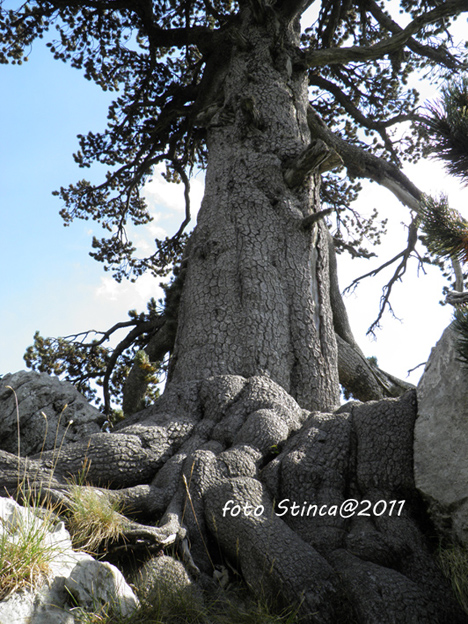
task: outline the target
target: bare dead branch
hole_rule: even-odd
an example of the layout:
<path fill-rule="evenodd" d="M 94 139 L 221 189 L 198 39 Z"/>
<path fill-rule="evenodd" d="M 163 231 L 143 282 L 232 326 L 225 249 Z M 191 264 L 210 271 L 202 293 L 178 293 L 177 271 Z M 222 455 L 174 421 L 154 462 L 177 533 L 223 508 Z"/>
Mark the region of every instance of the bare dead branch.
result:
<path fill-rule="evenodd" d="M 334 210 L 333 208 L 329 208 L 317 212 L 312 214 L 308 216 L 303 219 L 301 224 L 302 228 L 306 229 L 310 229 L 313 225 L 322 219 L 326 216 L 332 213 Z"/>
<path fill-rule="evenodd" d="M 190 182 L 184 168 L 181 164 L 177 162 L 172 162 L 173 166 L 176 171 L 179 175 L 184 185 L 185 214 L 185 217 L 177 232 L 171 240 L 178 240 L 184 231 L 191 219 L 190 189 Z"/>
<path fill-rule="evenodd" d="M 413 252 L 417 241 L 418 224 L 415 218 L 408 228 L 408 240 L 406 249 L 399 253 L 393 258 L 374 270 L 354 280 L 344 291 L 348 291 L 356 286 L 364 278 L 377 275 L 380 271 L 402 258 L 389 282 L 383 287 L 381 296 L 378 316 L 368 329 L 367 334 L 374 334 L 376 329 L 379 325 L 384 312 L 387 307 L 392 311 L 390 301 L 390 297 L 394 284 L 401 279 L 406 271 L 408 259 Z"/>
<path fill-rule="evenodd" d="M 338 367 L 340 383 L 357 399 L 363 401 L 374 400 L 389 396 L 398 396 L 413 386 L 388 374 L 371 361 L 367 359 L 354 338 L 348 316 L 339 287 L 336 254 L 333 238 L 328 232 L 329 258 L 330 298 L 333 315 L 333 322 L 338 349 Z"/>
<path fill-rule="evenodd" d="M 370 271 L 354 279 L 349 286 L 344 289 L 345 294 L 347 292 L 353 291 L 362 280 L 368 277 L 374 277 L 383 270 L 394 263 L 400 258 L 404 256 L 406 250 L 403 250 L 391 259 L 381 265 L 377 268 Z"/>
<path fill-rule="evenodd" d="M 419 364 L 412 368 L 407 371 L 407 375 L 408 375 L 416 370 L 422 366 L 425 366 L 427 362 L 423 362 Z"/>
<path fill-rule="evenodd" d="M 136 319 L 131 320 L 117 323 L 108 330 L 104 332 L 95 330 L 93 329 L 78 333 L 69 335 L 62 337 L 65 340 L 69 342 L 73 341 L 74 342 L 81 336 L 83 336 L 83 340 L 80 343 L 81 347 L 90 348 L 102 345 L 103 343 L 107 341 L 114 332 L 120 329 L 131 326 L 137 325 L 140 322 Z M 87 344 L 83 341 L 87 339 L 88 335 L 93 333 L 97 335 L 102 335 L 102 338 L 97 341 L 92 342 Z"/>

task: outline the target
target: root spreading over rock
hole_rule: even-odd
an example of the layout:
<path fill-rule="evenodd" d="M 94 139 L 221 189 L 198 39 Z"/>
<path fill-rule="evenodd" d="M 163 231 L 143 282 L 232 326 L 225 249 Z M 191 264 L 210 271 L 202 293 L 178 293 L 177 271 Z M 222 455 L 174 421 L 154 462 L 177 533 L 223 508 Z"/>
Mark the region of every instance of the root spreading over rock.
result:
<path fill-rule="evenodd" d="M 431 555 L 421 503 L 413 482 L 413 434 L 416 415 L 416 394 L 412 390 L 400 398 L 365 403 L 350 403 L 331 414 L 304 411 L 282 388 L 266 377 L 245 378 L 227 375 L 171 386 L 155 405 L 131 417 L 111 433 L 93 434 L 89 439 L 22 460 L 4 451 L 0 452 L 1 485 L 4 492 L 16 493 L 19 472 L 30 489 L 39 487 L 66 507 L 70 475 L 77 475 L 86 462 L 86 482 L 105 491 L 110 498 L 122 501 L 130 519 L 126 519 L 127 548 L 142 546 L 159 551 L 176 542 L 189 574 L 203 585 L 221 563 L 240 574 L 254 593 L 290 604 L 300 604 L 299 613 L 310 623 L 360 622 L 365 623 L 466 623 Z"/>

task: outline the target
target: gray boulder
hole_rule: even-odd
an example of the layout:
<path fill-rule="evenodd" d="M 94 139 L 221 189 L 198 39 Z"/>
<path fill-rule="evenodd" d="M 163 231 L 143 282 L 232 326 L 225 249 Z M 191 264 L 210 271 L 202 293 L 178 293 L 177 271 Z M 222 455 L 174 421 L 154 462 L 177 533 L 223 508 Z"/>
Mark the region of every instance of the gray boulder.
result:
<path fill-rule="evenodd" d="M 47 563 L 47 573 L 36 579 L 34 586 L 27 585 L 6 596 L 0 603 L 0 624 L 78 624 L 82 619 L 83 611 L 97 611 L 106 604 L 112 605 L 119 615 L 126 616 L 138 607 L 139 602 L 119 571 L 113 565 L 96 561 L 88 554 L 73 551 L 69 534 L 61 521 L 53 525 L 51 520 L 40 519 L 30 509 L 26 509 L 10 499 L 0 498 L 0 541 L 6 540 L 13 542 L 28 539 L 40 540 L 44 559 Z"/>
<path fill-rule="evenodd" d="M 444 533 L 468 546 L 468 370 L 458 359 L 455 346 L 456 335 L 453 327 L 449 326 L 444 332 L 437 345 L 433 348 L 417 390 L 418 404 L 418 416 L 415 427 L 414 456 L 414 466 L 416 486 L 428 502 L 430 515 L 438 529 Z"/>
<path fill-rule="evenodd" d="M 90 405 L 74 386 L 57 378 L 44 373 L 21 371 L 13 374 L 8 374 L 0 379 L 0 415 L 2 422 L 0 433 L 0 449 L 16 454 L 18 450 L 17 416 L 19 412 L 20 426 L 20 453 L 24 456 L 58 448 L 62 443 L 80 441 L 100 431 L 105 418 L 97 409 Z"/>
<path fill-rule="evenodd" d="M 138 607 L 138 601 L 133 591 L 126 582 L 124 577 L 116 567 L 106 562 L 100 562 L 93 559 L 81 559 L 75 566 L 70 575 L 65 581 L 64 585 L 77 604 L 86 610 L 91 611 L 98 606 L 109 604 L 116 610 L 119 616 L 127 617 Z"/>

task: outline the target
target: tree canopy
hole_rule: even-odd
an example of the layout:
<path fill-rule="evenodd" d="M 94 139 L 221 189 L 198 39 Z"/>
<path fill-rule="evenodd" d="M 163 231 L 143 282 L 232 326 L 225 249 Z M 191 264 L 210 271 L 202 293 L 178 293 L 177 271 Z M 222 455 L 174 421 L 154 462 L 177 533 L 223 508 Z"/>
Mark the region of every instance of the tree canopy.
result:
<path fill-rule="evenodd" d="M 180 252 L 180 235 L 158 243 L 154 254 L 148 258 L 133 258 L 133 245 L 126 237 L 126 224 L 144 225 L 151 218 L 139 193 L 157 163 L 167 163 L 169 179 L 179 179 L 188 186 L 190 171 L 205 164 L 204 117 L 210 116 L 217 104 L 216 84 L 211 82 L 233 45 L 242 45 L 239 15 L 248 9 L 256 14 L 284 15 L 289 20 L 297 20 L 312 2 L 264 2 L 260 0 L 241 2 L 122 2 L 97 0 L 80 2 L 26 2 L 15 10 L 2 8 L 0 27 L 2 33 L 1 62 L 22 63 L 36 39 L 47 37 L 47 45 L 57 59 L 82 69 L 86 78 L 117 95 L 108 113 L 109 125 L 103 132 L 79 136 L 80 148 L 75 157 L 81 167 L 87 168 L 97 161 L 109 167 L 107 178 L 96 187 L 83 180 L 59 191 L 64 204 L 62 215 L 67 223 L 75 218 L 96 219 L 109 231 L 109 238 L 93 241 L 93 255 L 114 271 L 116 276 L 137 275 L 148 268 L 160 275 Z M 402 160 L 419 158 L 422 151 L 417 83 L 411 77 L 430 73 L 434 82 L 464 68 L 466 51 L 455 48 L 449 28 L 451 20 L 468 7 L 462 0 L 443 2 L 401 2 L 405 25 L 403 29 L 380 2 L 322 2 L 314 24 L 303 32 L 301 47 L 288 51 L 290 63 L 308 67 L 313 107 L 336 136 L 398 165 Z M 324 185 L 324 198 L 337 209 L 348 206 L 351 189 L 336 181 Z M 345 161 L 350 177 L 361 177 L 363 173 Z"/>

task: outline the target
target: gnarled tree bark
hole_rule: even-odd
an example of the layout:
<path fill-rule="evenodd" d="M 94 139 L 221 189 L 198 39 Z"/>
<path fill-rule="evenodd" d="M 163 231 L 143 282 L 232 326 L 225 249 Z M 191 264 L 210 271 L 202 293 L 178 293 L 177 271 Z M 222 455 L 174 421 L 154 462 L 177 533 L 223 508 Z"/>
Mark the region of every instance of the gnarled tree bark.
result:
<path fill-rule="evenodd" d="M 249 42 L 249 51 L 233 47 L 219 97 L 223 109 L 232 111 L 227 124 L 213 117 L 207 128 L 208 160 L 204 197 L 193 237 L 179 316 L 179 329 L 174 354 L 173 380 L 178 381 L 220 374 L 267 375 L 287 390 L 306 408 L 329 409 L 337 406 L 338 394 L 337 357 L 329 299 L 328 246 L 326 230 L 322 222 L 307 231 L 301 227 L 302 219 L 318 208 L 318 178 L 314 176 L 292 190 L 284 178 L 284 173 L 311 142 L 307 121 L 307 74 L 291 66 L 288 50 L 298 43 L 297 34 L 291 26 L 281 35 L 284 39 L 283 53 L 272 57 L 278 33 L 272 23 L 269 28 L 246 23 L 242 31 Z"/>

